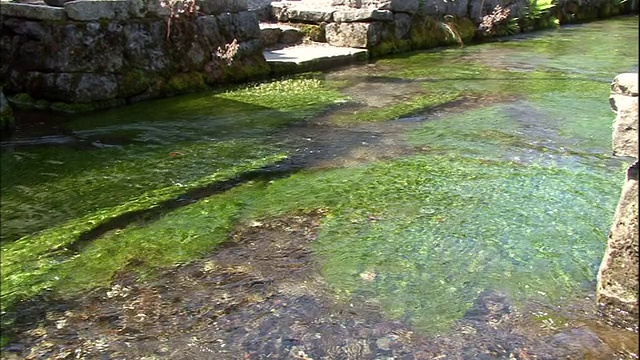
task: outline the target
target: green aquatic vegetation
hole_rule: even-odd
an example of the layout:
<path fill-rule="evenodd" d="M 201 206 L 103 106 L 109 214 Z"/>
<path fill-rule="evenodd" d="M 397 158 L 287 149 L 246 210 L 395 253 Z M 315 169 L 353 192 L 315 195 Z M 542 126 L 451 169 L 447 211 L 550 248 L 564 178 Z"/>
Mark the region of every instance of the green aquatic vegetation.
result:
<path fill-rule="evenodd" d="M 191 95 L 134 105 L 75 118 L 69 125 L 80 146 L 96 142 L 92 149 L 40 148 L 2 153 L 2 236 L 9 230 L 18 241 L 2 243 L 2 310 L 50 289 L 54 295 L 75 295 L 80 291 L 108 285 L 119 272 L 133 270 L 143 277 L 161 273 L 157 269 L 194 259 L 215 249 L 235 226 L 291 213 L 321 208 L 326 210 L 317 239 L 311 245 L 322 274 L 335 294 L 347 301 L 377 301 L 389 317 L 404 320 L 429 333 L 444 330 L 463 315 L 482 291 L 502 290 L 518 301 L 536 298 L 555 303 L 575 290 L 592 287 L 623 178 L 610 175 L 621 168 L 619 162 L 605 159 L 609 151 L 611 114 L 607 105 L 609 70 L 634 66 L 631 61 L 616 59 L 617 64 L 589 60 L 581 53 L 598 53 L 592 45 L 610 35 L 602 31 L 574 56 L 561 46 L 533 40 L 404 55 L 378 61 L 365 71 L 381 78 L 406 79 L 419 90 L 381 107 L 364 108 L 356 114 L 335 116 L 340 121 L 377 121 L 407 116 L 465 96 L 492 99 L 471 110 L 432 113 L 405 138 L 419 155 L 322 171 L 303 170 L 285 179 L 254 181 L 153 218 L 144 217 L 73 247 L 80 235 L 126 213 L 149 210 L 194 188 L 204 187 L 266 165 L 272 165 L 288 155 L 281 144 L 270 144 L 272 134 L 284 126 L 319 114 L 350 98 L 340 92 L 361 82 L 361 73 L 349 80 L 316 74 L 243 86 L 223 92 Z M 559 52 L 576 68 L 568 71 L 552 59 Z M 580 39 L 564 31 L 570 45 L 576 49 Z M 620 47 L 628 35 L 610 41 Z"/>
<path fill-rule="evenodd" d="M 174 143 L 169 146 L 137 149 L 131 145 L 120 148 L 107 148 L 81 152 L 68 148 L 45 149 L 22 153 L 18 152 L 2 154 L 2 194 L 0 212 L 3 218 L 2 229 L 3 242 L 10 241 L 67 221 L 106 211 L 108 217 L 128 210 L 128 205 L 143 202 L 160 202 L 172 194 L 178 194 L 193 186 L 202 186 L 211 176 L 239 165 L 246 164 L 265 158 L 270 158 L 278 151 L 271 146 L 256 143 L 248 139 L 193 142 L 189 144 Z"/>
<path fill-rule="evenodd" d="M 156 267 L 195 257 L 197 252 L 222 240 L 209 231 L 216 240 L 200 243 L 183 239 L 183 233 L 157 238 L 142 230 L 125 230 L 122 236 L 109 233 L 93 242 L 77 255 L 67 250 L 81 235 L 121 215 L 153 208 L 190 190 L 208 186 L 245 172 L 278 162 L 287 157 L 287 152 L 274 145 L 259 140 L 284 125 L 321 111 L 344 97 L 309 74 L 304 77 L 275 81 L 242 87 L 222 93 L 200 94 L 130 106 L 125 109 L 112 109 L 99 114 L 78 116 L 70 122 L 75 142 L 95 147 L 90 150 L 46 147 L 2 153 L 2 195 L 3 238 L 2 287 L 3 307 L 51 288 L 79 289 L 105 285 L 114 273 L 129 263 L 142 261 Z M 161 241 L 183 241 L 187 244 L 180 250 L 172 251 L 170 246 L 159 246 Z M 219 220 L 228 225 L 230 220 L 223 216 Z M 125 239 L 112 244 L 114 236 Z"/>
<path fill-rule="evenodd" d="M 337 293 L 355 301 L 373 298 L 379 301 L 389 316 L 406 320 L 423 330 L 431 332 L 442 330 L 461 317 L 479 293 L 487 289 L 499 289 L 520 300 L 541 295 L 555 300 L 593 279 L 604 247 L 604 236 L 616 199 L 618 182 L 607 176 L 605 170 L 597 174 L 499 161 L 485 161 L 454 156 L 418 156 L 359 168 L 343 169 L 320 173 L 304 173 L 271 183 L 259 196 L 246 193 L 249 212 L 242 217 L 251 218 L 283 213 L 301 208 L 326 207 L 331 210 L 323 222 L 319 238 L 314 245 L 324 276 Z M 375 273 L 375 280 L 363 280 L 362 273 Z"/>
<path fill-rule="evenodd" d="M 418 112 L 423 111 L 455 101 L 461 97 L 461 92 L 457 91 L 439 91 L 435 92 L 427 92 L 411 96 L 407 99 L 403 99 L 399 100 L 393 104 L 382 107 L 367 107 L 361 110 L 345 112 L 337 112 L 331 115 L 331 122 L 338 124 L 356 122 L 370 122 L 394 120 L 403 117 L 409 116 Z"/>
<path fill-rule="evenodd" d="M 70 254 L 68 249 L 81 235 L 95 228 L 99 225 L 122 214 L 153 208 L 163 201 L 170 200 L 187 191 L 228 179 L 244 172 L 262 167 L 283 159 L 285 155 L 274 155 L 257 160 L 248 160 L 243 164 L 237 165 L 209 175 L 181 186 L 172 186 L 150 190 L 139 196 L 134 200 L 111 207 L 98 210 L 82 217 L 78 217 L 56 226 L 33 235 L 26 236 L 17 241 L 3 245 L 2 251 L 3 259 L 1 266 L 2 270 L 2 307 L 11 306 L 17 300 L 36 295 L 46 289 L 50 289 L 61 280 L 75 290 L 92 286 L 98 286 L 107 284 L 98 280 L 108 280 L 118 269 L 127 264 L 130 258 L 136 258 L 134 248 L 141 247 L 143 243 L 136 244 L 135 240 L 124 240 L 113 253 L 109 251 L 93 250 L 93 246 L 76 255 Z M 138 240 L 150 241 L 159 253 L 152 256 L 146 253 L 139 261 L 149 261 L 155 265 L 170 264 L 177 258 L 184 259 L 183 252 L 174 248 L 158 246 L 160 237 L 148 234 L 146 238 L 137 238 Z M 111 257 L 111 261 L 95 264 L 90 267 L 91 261 L 84 260 L 102 256 Z M 167 238 L 166 241 L 179 241 L 179 239 Z M 75 267 L 77 263 L 84 264 L 84 267 Z M 189 256 L 194 256 L 193 252 L 187 252 Z M 106 243 L 103 238 L 98 243 Z M 128 247 L 119 247 L 126 243 Z M 84 270 L 76 273 L 80 268 Z"/>
<path fill-rule="evenodd" d="M 324 108 L 329 104 L 346 100 L 345 96 L 334 89 L 327 87 L 327 83 L 316 77 L 311 74 L 306 77 L 291 78 L 282 80 L 259 83 L 251 86 L 228 92 L 218 95 L 221 97 L 232 100 L 240 101 L 251 105 L 277 109 L 282 112 L 294 111 L 299 111 L 303 108 L 308 108 L 316 111 L 318 106 Z"/>

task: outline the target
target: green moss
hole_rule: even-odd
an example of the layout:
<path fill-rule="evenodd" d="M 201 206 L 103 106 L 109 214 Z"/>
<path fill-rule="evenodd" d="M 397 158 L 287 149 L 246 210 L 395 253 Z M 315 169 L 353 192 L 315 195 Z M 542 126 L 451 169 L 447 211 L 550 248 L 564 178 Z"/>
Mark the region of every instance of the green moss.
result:
<path fill-rule="evenodd" d="M 294 25 L 303 33 L 305 37 L 312 41 L 317 42 L 326 42 L 325 32 L 324 27 L 320 25 L 306 24 L 301 24 L 299 25 Z"/>
<path fill-rule="evenodd" d="M 35 108 L 41 110 L 46 110 L 50 108 L 51 107 L 51 103 L 48 101 L 44 99 L 40 99 L 36 101 L 34 105 Z"/>
<path fill-rule="evenodd" d="M 476 26 L 473 21 L 465 17 L 461 18 L 453 18 L 453 26 L 454 30 L 458 33 L 464 44 L 470 43 L 473 39 L 475 35 L 476 31 Z"/>
<path fill-rule="evenodd" d="M 450 35 L 443 27 L 440 22 L 428 17 L 416 15 L 412 19 L 412 24 L 409 33 L 409 37 L 413 49 L 427 49 L 453 43 L 456 40 L 452 40 Z"/>
<path fill-rule="evenodd" d="M 439 91 L 431 92 L 427 89 L 424 93 L 415 95 L 410 98 L 399 101 L 393 104 L 387 105 L 381 108 L 367 108 L 359 111 L 337 112 L 330 118 L 333 123 L 340 124 L 355 122 L 364 122 L 387 121 L 409 116 L 419 112 L 424 112 L 431 108 L 454 101 L 461 96 L 461 92 L 453 91 Z"/>
<path fill-rule="evenodd" d="M 382 42 L 369 49 L 370 56 L 373 58 L 377 58 L 388 54 L 399 53 L 409 51 L 411 48 L 411 41 L 407 39 L 389 39 Z"/>
<path fill-rule="evenodd" d="M 137 69 L 137 70 L 128 71 L 119 77 L 118 84 L 118 97 L 123 98 L 127 98 L 144 92 L 148 89 L 150 85 L 150 81 L 147 75 L 141 70 Z"/>
<path fill-rule="evenodd" d="M 51 110 L 66 113 L 72 114 L 76 113 L 89 112 L 123 105 L 127 102 L 123 99 L 108 99 L 110 100 L 105 100 L 86 103 L 75 103 L 57 102 L 53 102 L 50 106 Z"/>
<path fill-rule="evenodd" d="M 9 97 L 10 102 L 17 106 L 27 108 L 33 108 L 36 101 L 32 96 L 26 93 L 19 93 Z"/>
<path fill-rule="evenodd" d="M 203 75 L 199 72 L 192 72 L 188 73 L 182 73 L 173 75 L 168 81 L 168 86 L 171 91 L 179 93 L 185 93 L 197 91 L 205 89 L 207 87 L 204 81 Z"/>

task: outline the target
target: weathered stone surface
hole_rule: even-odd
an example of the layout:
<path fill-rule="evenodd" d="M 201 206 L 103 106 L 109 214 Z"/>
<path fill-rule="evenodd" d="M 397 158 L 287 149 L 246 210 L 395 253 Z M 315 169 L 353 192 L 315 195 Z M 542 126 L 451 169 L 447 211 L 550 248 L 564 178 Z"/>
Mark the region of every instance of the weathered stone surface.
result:
<path fill-rule="evenodd" d="M 248 0 L 198 0 L 197 3 L 200 8 L 200 12 L 207 14 L 219 14 L 227 12 L 233 13 L 240 12 L 248 11 L 249 7 L 248 4 Z"/>
<path fill-rule="evenodd" d="M 635 158 L 635 163 L 628 168 L 626 178 L 615 214 L 613 224 L 610 230 L 606 251 L 599 270 L 597 290 L 597 301 L 603 311 L 611 320 L 624 326 L 630 326 L 638 328 L 638 295 L 639 288 L 638 277 L 639 270 L 638 175 L 638 84 L 637 74 L 621 74 L 615 78 L 611 86 L 612 92 L 610 99 L 612 108 L 617 115 L 614 125 L 613 141 L 614 155 L 621 156 L 629 156 Z"/>
<path fill-rule="evenodd" d="M 294 22 L 305 22 L 314 23 L 329 22 L 333 21 L 333 14 L 336 9 L 326 4 L 319 4 L 304 2 L 286 2 L 277 2 L 272 4 L 272 14 L 276 20 L 283 22 L 291 21 Z"/>
<path fill-rule="evenodd" d="M 469 0 L 426 0 L 420 12 L 431 15 L 437 18 L 442 16 L 449 15 L 459 17 L 463 17 L 467 16 L 467 13 L 469 4 Z"/>
<path fill-rule="evenodd" d="M 345 6 L 353 8 L 361 8 L 362 6 L 362 0 L 334 0 L 331 2 L 331 6 Z"/>
<path fill-rule="evenodd" d="M 638 158 L 638 96 L 633 97 L 621 95 L 611 95 L 610 99 L 612 108 L 616 114 L 616 118 L 613 127 L 613 154 L 616 156 L 625 156 Z"/>
<path fill-rule="evenodd" d="M 24 18 L 36 20 L 63 20 L 67 18 L 65 10 L 61 8 L 45 5 L 35 5 L 29 4 L 8 2 L 2 1 L 1 6 L 2 16 L 8 16 Z"/>
<path fill-rule="evenodd" d="M 638 73 L 623 73 L 616 76 L 613 81 L 611 85 L 611 89 L 612 93 L 617 94 L 631 96 L 638 96 Z"/>
<path fill-rule="evenodd" d="M 232 13 L 226 13 L 215 16 L 219 29 L 225 29 L 234 33 L 236 37 L 231 37 L 223 39 L 226 42 L 231 42 L 234 38 L 240 41 L 247 41 L 260 38 L 260 28 L 256 13 L 248 12 Z"/>
<path fill-rule="evenodd" d="M 170 15 L 170 11 L 168 7 L 163 7 L 159 1 L 155 0 L 129 0 L 129 13 L 131 17 L 138 17 L 165 18 Z"/>
<path fill-rule="evenodd" d="M 386 10 L 380 10 L 372 8 L 362 9 L 358 9 L 345 8 L 337 10 L 333 14 L 333 20 L 336 22 L 350 22 L 373 21 L 377 20 L 382 21 L 393 21 L 394 17 L 393 12 Z"/>
<path fill-rule="evenodd" d="M 198 16 L 195 20 L 184 21 L 180 18 L 173 22 L 172 31 L 168 35 L 166 19 L 149 17 L 144 19 L 130 18 L 126 21 L 114 20 L 55 22 L 27 20 L 15 17 L 3 18 L 0 74 L 7 94 L 25 92 L 38 100 L 59 101 L 69 103 L 121 103 L 122 101 L 111 102 L 112 98 L 147 99 L 201 89 L 205 80 L 210 84 L 243 80 L 249 77 L 266 75 L 269 69 L 262 55 L 262 44 L 259 39 L 260 31 L 255 13 L 245 12 Z M 223 49 L 236 38 L 239 44 L 238 51 L 231 66 L 214 55 L 219 47 Z M 187 74 L 176 78 L 175 74 Z M 214 75 L 204 77 L 209 72 Z M 136 6 L 145 4 L 139 1 Z"/>
<path fill-rule="evenodd" d="M 117 19 L 121 20 L 129 18 L 130 3 L 126 0 L 76 0 L 64 3 L 64 8 L 69 18 L 78 21 L 94 21 L 102 19 Z"/>
<path fill-rule="evenodd" d="M 43 98 L 68 102 L 88 102 L 115 98 L 117 94 L 117 83 L 115 75 L 101 75 L 89 73 L 48 73 L 32 72 L 27 74 L 26 81 L 26 87 L 29 93 L 35 98 Z"/>
<path fill-rule="evenodd" d="M 398 39 L 402 39 L 406 37 L 409 33 L 410 28 L 412 23 L 411 18 L 408 14 L 402 13 L 396 13 L 394 15 L 395 35 Z"/>
<path fill-rule="evenodd" d="M 285 45 L 289 45 L 300 44 L 302 41 L 304 36 L 298 29 L 294 28 L 287 28 L 282 31 L 282 32 L 279 38 L 278 42 Z"/>
<path fill-rule="evenodd" d="M 616 156 L 625 156 L 638 158 L 638 77 L 638 73 L 629 73 L 619 75 L 615 78 L 611 86 L 612 94 L 610 97 L 610 102 L 612 109 L 616 114 L 616 118 L 613 125 L 613 154 Z"/>
<path fill-rule="evenodd" d="M 367 48 L 375 45 L 379 43 L 383 35 L 383 28 L 382 24 L 377 22 L 371 23 L 363 23 L 356 22 L 352 23 L 334 23 L 328 24 L 325 28 L 327 42 L 333 46 L 360 48 Z"/>
<path fill-rule="evenodd" d="M 603 311 L 614 321 L 626 326 L 633 325 L 638 326 L 638 268 L 639 264 L 638 259 L 639 236 L 638 229 L 638 163 L 633 167 L 629 169 L 627 177 L 614 218 L 614 222 L 610 232 L 606 251 L 599 270 L 597 290 L 597 300 Z"/>
<path fill-rule="evenodd" d="M 56 7 L 63 7 L 66 2 L 73 1 L 71 0 L 44 0 L 45 4 Z"/>
<path fill-rule="evenodd" d="M 365 0 L 361 3 L 363 7 L 374 7 L 381 10 L 388 10 L 394 12 L 394 13 L 399 12 L 413 14 L 417 13 L 420 7 L 420 0 Z"/>
<path fill-rule="evenodd" d="M 261 26 L 261 39 L 265 47 L 271 47 L 277 44 L 282 31 L 279 27 L 275 26 Z"/>
<path fill-rule="evenodd" d="M 168 52 L 165 48 L 165 41 L 160 39 L 166 38 L 166 30 L 162 24 L 158 22 L 152 23 L 132 23 L 124 26 L 124 55 L 126 68 L 135 68 L 135 67 L 153 72 L 163 71 L 167 69 L 170 62 L 167 56 Z"/>

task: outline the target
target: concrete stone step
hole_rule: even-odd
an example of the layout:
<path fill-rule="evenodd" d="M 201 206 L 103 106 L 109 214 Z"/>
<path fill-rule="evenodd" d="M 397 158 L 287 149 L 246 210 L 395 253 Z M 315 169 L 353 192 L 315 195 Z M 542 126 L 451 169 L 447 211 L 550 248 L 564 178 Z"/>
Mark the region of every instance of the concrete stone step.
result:
<path fill-rule="evenodd" d="M 323 70 L 360 62 L 366 62 L 369 56 L 366 49 L 331 46 L 325 43 L 311 43 L 270 50 L 265 50 L 263 54 L 267 62 L 271 68 L 271 72 L 275 74 L 295 73 L 311 71 Z"/>

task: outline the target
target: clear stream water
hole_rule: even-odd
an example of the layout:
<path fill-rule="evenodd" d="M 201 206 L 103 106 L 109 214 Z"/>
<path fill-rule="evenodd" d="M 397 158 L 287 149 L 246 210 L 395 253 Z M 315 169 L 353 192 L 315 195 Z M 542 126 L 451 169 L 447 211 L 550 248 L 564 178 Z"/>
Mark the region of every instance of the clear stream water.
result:
<path fill-rule="evenodd" d="M 608 104 L 609 84 L 617 73 L 638 71 L 638 18 L 626 17 L 514 37 L 507 41 L 405 54 L 326 73 L 314 73 L 217 92 L 207 92 L 142 103 L 86 115 L 64 116 L 22 113 L 15 136 L 1 143 L 2 292 L 5 323 L 16 317 L 16 304 L 47 292 L 68 297 L 96 287 L 107 287 L 123 267 L 147 275 L 174 263 L 197 260 L 225 241 L 231 229 L 297 213 L 321 211 L 316 239 L 308 245 L 325 293 L 341 304 L 374 304 L 380 318 L 403 324 L 414 333 L 436 339 L 445 358 L 527 358 L 526 349 L 500 356 L 498 349 L 472 352 L 473 342 L 516 341 L 503 334 L 529 331 L 530 337 L 553 336 L 549 351 L 567 350 L 546 358 L 637 358 L 637 334 L 600 323 L 593 311 L 596 276 L 627 163 L 610 157 L 612 113 Z M 460 336 L 489 304 L 526 319 L 497 334 L 501 320 L 492 322 L 489 309 L 471 338 Z M 395 355 L 392 344 L 400 335 L 371 340 L 370 358 Z M 315 348 L 309 347 L 302 353 L 312 357 Z"/>

